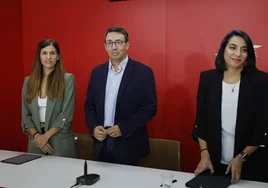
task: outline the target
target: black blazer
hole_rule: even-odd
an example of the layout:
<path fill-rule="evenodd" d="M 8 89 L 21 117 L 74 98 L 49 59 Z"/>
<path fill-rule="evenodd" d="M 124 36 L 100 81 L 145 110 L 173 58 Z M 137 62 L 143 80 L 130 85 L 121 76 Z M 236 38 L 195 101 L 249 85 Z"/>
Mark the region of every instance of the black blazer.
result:
<path fill-rule="evenodd" d="M 157 103 L 156 88 L 154 76 L 152 69 L 145 65 L 129 58 L 127 65 L 122 78 L 117 97 L 115 117 L 115 124 L 119 126 L 122 134 L 122 136 L 114 139 L 115 146 L 114 147 L 115 160 L 119 163 L 130 163 L 137 162 L 142 157 L 149 154 L 150 150 L 146 125 L 155 115 L 157 110 Z M 104 124 L 104 112 L 106 83 L 107 79 L 109 62 L 107 62 L 93 69 L 88 86 L 88 87 L 85 105 L 85 115 L 87 126 L 92 134 L 96 126 Z M 101 143 L 96 139 L 94 139 L 94 149 L 98 148 Z"/>
<path fill-rule="evenodd" d="M 268 111 L 267 98 L 268 98 L 267 91 L 267 83 L 268 85 L 267 73 L 262 72 L 254 68 L 242 70 L 239 92 L 235 136 L 234 157 L 240 153 L 247 146 L 258 146 L 267 144 L 265 140 L 266 139 L 266 132 Z M 221 157 L 221 112 L 222 90 L 223 73 L 217 70 L 208 70 L 210 71 L 201 72 L 197 98 L 196 119 L 193 131 L 193 135 L 195 139 L 198 137 L 206 141 L 208 145 L 208 150 L 210 154 L 211 160 L 214 166 L 220 163 Z M 254 179 L 265 178 L 260 177 L 265 173 L 268 174 L 266 169 L 262 165 L 266 165 L 268 157 L 266 148 L 260 148 L 256 151 L 255 151 L 243 165 L 242 174 L 242 178 L 249 179 L 254 176 Z M 263 170 L 262 173 L 255 178 L 254 174 L 260 172 L 259 166 Z"/>

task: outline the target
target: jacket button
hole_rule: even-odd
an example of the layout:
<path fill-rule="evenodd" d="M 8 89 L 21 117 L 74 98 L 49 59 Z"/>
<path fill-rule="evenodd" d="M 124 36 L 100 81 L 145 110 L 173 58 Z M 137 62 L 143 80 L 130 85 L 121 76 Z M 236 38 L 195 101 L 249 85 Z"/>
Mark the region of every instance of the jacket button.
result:
<path fill-rule="evenodd" d="M 197 125 L 195 125 L 195 128 L 197 128 Z"/>
<path fill-rule="evenodd" d="M 65 121 L 65 119 L 62 120 Z"/>
<path fill-rule="evenodd" d="M 263 135 L 267 136 L 268 134 L 266 133 Z"/>

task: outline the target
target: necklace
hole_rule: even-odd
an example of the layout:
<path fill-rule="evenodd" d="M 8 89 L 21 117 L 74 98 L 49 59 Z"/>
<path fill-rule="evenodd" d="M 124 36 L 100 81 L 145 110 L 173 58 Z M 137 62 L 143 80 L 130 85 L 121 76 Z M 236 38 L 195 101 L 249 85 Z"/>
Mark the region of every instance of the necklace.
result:
<path fill-rule="evenodd" d="M 237 83 L 230 87 L 233 89 L 231 89 L 232 93 L 235 91 L 236 86 L 240 84 L 240 81 L 237 82 Z"/>

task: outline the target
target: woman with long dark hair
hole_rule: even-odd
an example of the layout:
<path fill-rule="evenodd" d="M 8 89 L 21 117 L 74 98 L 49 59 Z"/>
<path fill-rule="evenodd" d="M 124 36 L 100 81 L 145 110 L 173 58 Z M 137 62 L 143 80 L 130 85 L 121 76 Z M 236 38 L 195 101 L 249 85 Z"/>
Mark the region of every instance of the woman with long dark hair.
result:
<path fill-rule="evenodd" d="M 76 157 L 76 152 L 74 142 L 74 137 L 72 129 L 72 119 L 74 111 L 75 97 L 75 82 L 74 77 L 72 74 L 64 72 L 62 62 L 62 58 L 59 46 L 55 40 L 48 39 L 40 41 L 38 45 L 32 69 L 32 74 L 25 78 L 22 91 L 22 126 L 24 133 L 29 134 L 28 152 L 33 153 L 71 157 Z"/>

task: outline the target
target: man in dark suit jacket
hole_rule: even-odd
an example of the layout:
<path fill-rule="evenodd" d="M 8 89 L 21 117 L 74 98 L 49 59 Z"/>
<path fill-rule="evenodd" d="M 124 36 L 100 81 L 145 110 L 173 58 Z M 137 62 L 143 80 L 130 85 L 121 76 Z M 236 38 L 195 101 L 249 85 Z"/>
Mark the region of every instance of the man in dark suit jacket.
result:
<path fill-rule="evenodd" d="M 153 71 L 149 67 L 141 63 L 135 61 L 128 57 L 127 52 L 129 47 L 128 34 L 126 30 L 122 28 L 113 27 L 106 31 L 104 44 L 110 58 L 108 62 L 100 65 L 93 69 L 88 86 L 87 95 L 85 105 L 85 116 L 87 125 L 94 139 L 93 155 L 96 160 L 115 163 L 124 164 L 136 165 L 140 158 L 149 154 L 150 150 L 146 125 L 156 114 L 157 108 L 156 86 Z"/>

